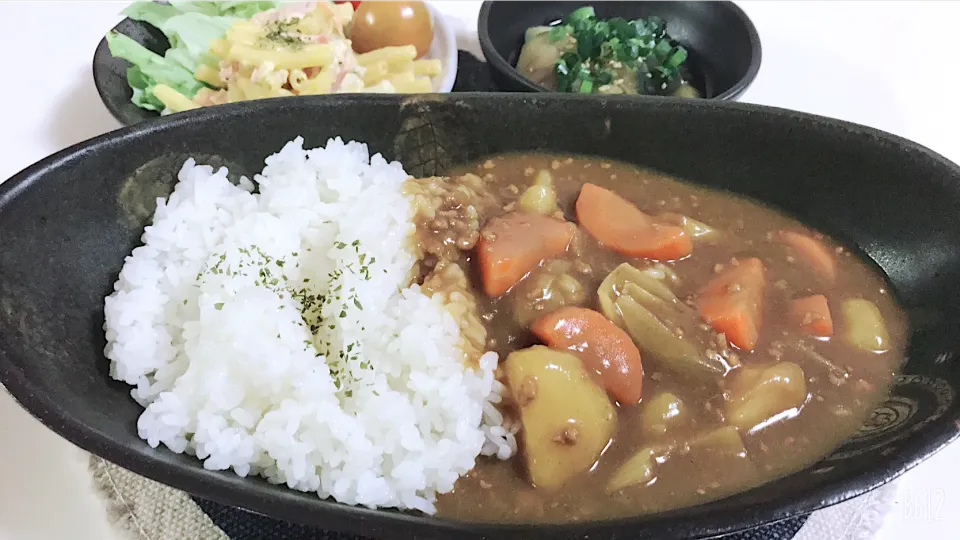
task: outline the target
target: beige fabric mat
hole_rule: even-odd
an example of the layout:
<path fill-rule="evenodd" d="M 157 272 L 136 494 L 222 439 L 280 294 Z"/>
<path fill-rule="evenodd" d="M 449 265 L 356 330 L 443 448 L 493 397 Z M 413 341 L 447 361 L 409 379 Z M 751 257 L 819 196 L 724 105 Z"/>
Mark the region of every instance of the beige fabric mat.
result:
<path fill-rule="evenodd" d="M 228 536 L 212 522 L 187 494 L 138 475 L 95 456 L 90 456 L 89 466 L 96 489 L 104 500 L 110 521 L 118 532 L 130 540 L 229 540 Z"/>

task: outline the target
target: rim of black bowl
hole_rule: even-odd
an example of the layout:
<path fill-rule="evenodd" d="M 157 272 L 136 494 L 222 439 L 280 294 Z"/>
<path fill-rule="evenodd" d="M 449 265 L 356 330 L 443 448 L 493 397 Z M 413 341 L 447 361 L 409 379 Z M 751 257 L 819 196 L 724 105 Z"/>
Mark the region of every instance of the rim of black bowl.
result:
<path fill-rule="evenodd" d="M 101 102 L 115 120 L 123 126 L 127 126 L 161 117 L 160 112 L 136 108 L 136 114 L 142 117 L 138 119 L 131 119 L 131 113 L 125 112 L 122 107 L 131 104 L 132 90 L 126 82 L 126 76 L 124 76 L 124 87 L 125 98 L 122 102 L 108 96 L 106 89 L 112 86 L 108 79 L 113 73 L 110 69 L 109 64 L 116 63 L 131 66 L 129 62 L 121 58 L 113 56 L 110 51 L 108 42 L 105 34 L 96 45 L 91 63 L 91 70 L 93 81 Z M 123 30 L 125 26 L 147 24 L 126 17 L 104 33 L 115 32 L 126 34 Z"/>
<path fill-rule="evenodd" d="M 558 539 L 599 537 L 623 538 L 637 528 L 652 527 L 661 538 L 714 538 L 813 512 L 845 501 L 889 483 L 959 438 L 958 416 L 947 417 L 921 435 L 905 439 L 896 452 L 861 472 L 820 486 L 807 488 L 785 499 L 769 500 L 734 513 L 712 506 L 722 500 L 651 514 L 607 520 L 560 524 L 472 522 L 395 511 L 370 509 L 310 498 L 292 490 L 280 490 L 266 502 L 256 493 L 234 488 L 230 484 L 252 480 L 225 473 L 207 477 L 191 467 L 165 466 L 83 423 L 45 391 L 40 391 L 18 366 L 15 360 L 0 346 L 0 380 L 21 407 L 55 433 L 80 448 L 148 478 L 203 498 L 257 513 L 269 512 L 270 517 L 323 528 L 326 523 L 336 530 L 387 538 L 527 538 L 529 534 Z M 0 185 L 0 209 L 48 171 L 125 140 L 135 140 L 149 136 L 173 135 L 183 124 L 216 122 L 220 118 L 269 114 L 274 109 L 287 107 L 306 108 L 328 96 L 304 96 L 239 102 L 183 112 L 127 126 L 67 147 L 25 168 Z M 761 115 L 776 119 L 814 124 L 827 131 L 854 133 L 866 138 L 884 141 L 960 175 L 960 166 L 921 144 L 884 131 L 851 122 L 771 106 L 714 100 L 638 100 L 631 96 L 603 96 L 613 106 L 622 105 L 663 108 L 682 107 L 687 110 L 725 111 L 731 117 Z M 577 94 L 553 93 L 543 96 L 521 92 L 444 94 L 440 99 L 479 99 L 506 103 L 513 100 L 550 100 L 575 102 L 593 97 Z M 357 104 L 383 102 L 400 103 L 406 96 L 379 94 L 342 95 L 340 99 Z"/>
<path fill-rule="evenodd" d="M 479 43 L 486 62 L 512 80 L 530 91 L 550 93 L 557 93 L 524 77 L 517 72 L 516 68 L 501 55 L 492 44 L 489 32 L 490 22 L 490 12 L 496 0 L 483 1 L 479 12 L 477 28 Z M 718 1 L 717 4 L 721 4 L 733 14 L 743 25 L 747 32 L 750 41 L 751 57 L 749 66 L 745 74 L 732 86 L 723 92 L 705 100 L 734 100 L 745 92 L 756 78 L 762 63 L 762 49 L 759 33 L 752 21 L 740 7 L 731 1 Z M 651 97 L 655 98 L 667 96 L 653 96 L 640 95 L 631 97 L 646 98 Z"/>

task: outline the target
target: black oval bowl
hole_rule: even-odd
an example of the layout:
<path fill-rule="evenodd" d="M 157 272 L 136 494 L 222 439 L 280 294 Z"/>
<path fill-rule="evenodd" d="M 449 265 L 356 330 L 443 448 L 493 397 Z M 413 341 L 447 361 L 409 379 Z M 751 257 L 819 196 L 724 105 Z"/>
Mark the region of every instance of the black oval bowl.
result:
<path fill-rule="evenodd" d="M 756 77 L 761 64 L 761 48 L 759 35 L 754 25 L 740 8 L 728 1 L 601 1 L 597 2 L 535 1 L 488 1 L 483 3 L 478 18 L 479 43 L 497 85 L 504 91 L 553 92 L 525 78 L 515 68 L 526 30 L 530 27 L 549 24 L 560 19 L 579 7 L 589 5 L 594 7 L 598 18 L 622 17 L 628 19 L 644 18 L 654 15 L 666 20 L 669 33 L 688 49 L 689 56 L 686 64 L 691 72 L 691 84 L 707 99 L 734 100 L 746 90 Z"/>
<path fill-rule="evenodd" d="M 24 170 L 0 186 L 0 380 L 30 413 L 72 443 L 133 471 L 201 497 L 286 520 L 382 538 L 601 539 L 652 539 L 710 536 L 748 528 L 829 506 L 892 480 L 957 437 L 960 419 L 958 351 L 960 312 L 960 168 L 927 149 L 891 135 L 852 124 L 777 109 L 705 100 L 609 98 L 554 94 L 491 94 L 416 97 L 373 95 L 276 99 L 214 107 L 137 124 L 68 148 Z M 842 447 L 810 468 L 749 491 L 708 504 L 637 518 L 556 526 L 473 524 L 404 513 L 343 506 L 253 478 L 205 470 L 197 459 L 150 447 L 137 437 L 137 419 L 142 410 L 130 397 L 128 386 L 110 379 L 104 354 L 103 301 L 161 196 L 170 193 L 182 161 L 193 155 L 202 163 L 229 165 L 234 175 L 260 171 L 263 159 L 300 134 L 311 148 L 333 136 L 366 141 L 372 150 L 403 161 L 411 175 L 438 174 L 459 163 L 496 152 L 545 150 L 589 154 L 646 165 L 697 183 L 742 194 L 778 208 L 858 248 L 886 274 L 908 314 L 911 328 L 907 362 L 889 400 Z"/>

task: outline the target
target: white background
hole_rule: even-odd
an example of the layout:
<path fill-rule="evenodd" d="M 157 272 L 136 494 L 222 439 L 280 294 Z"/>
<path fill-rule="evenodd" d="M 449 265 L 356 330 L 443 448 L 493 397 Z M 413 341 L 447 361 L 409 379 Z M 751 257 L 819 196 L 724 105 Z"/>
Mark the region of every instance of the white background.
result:
<path fill-rule="evenodd" d="M 764 49 L 761 73 L 741 101 L 791 108 L 870 125 L 917 141 L 960 163 L 960 137 L 954 135 L 960 123 L 958 37 L 960 2 L 779 2 L 740 2 L 758 28 Z M 2 65 L 0 81 L 0 179 L 4 179 L 56 150 L 119 127 L 100 102 L 91 77 L 91 59 L 98 41 L 119 19 L 124 2 L 30 2 L 0 3 L 0 46 Z M 4 393 L 0 392 L 0 540 L 111 540 L 100 503 L 91 494 L 82 454 L 30 418 Z M 898 480 L 897 501 L 878 540 L 960 538 L 960 446 L 957 442 Z M 461 47 L 477 51 L 475 33 L 479 2 L 437 2 L 440 10 L 456 19 Z"/>

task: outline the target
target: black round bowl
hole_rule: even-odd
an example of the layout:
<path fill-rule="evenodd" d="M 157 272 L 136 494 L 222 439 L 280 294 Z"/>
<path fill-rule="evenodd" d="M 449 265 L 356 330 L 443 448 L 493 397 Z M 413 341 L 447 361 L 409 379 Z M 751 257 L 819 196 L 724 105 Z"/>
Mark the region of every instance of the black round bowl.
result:
<path fill-rule="evenodd" d="M 0 382 L 32 414 L 75 445 L 140 474 L 202 497 L 276 518 L 379 538 L 536 540 L 708 538 L 813 511 L 868 491 L 900 475 L 957 437 L 960 426 L 960 334 L 960 219 L 960 168 L 924 147 L 882 132 L 844 122 L 760 106 L 705 100 L 616 98 L 557 94 L 463 94 L 422 97 L 381 95 L 284 98 L 212 107 L 141 123 L 68 148 L 22 171 L 0 187 Z M 663 513 L 608 521 L 555 525 L 480 524 L 341 505 L 254 478 L 205 469 L 198 459 L 150 447 L 137 436 L 137 419 L 143 410 L 130 396 L 130 387 L 110 379 L 105 347 L 103 302 L 156 206 L 156 197 L 169 195 L 186 157 L 248 176 L 262 169 L 264 158 L 298 135 L 312 148 L 335 136 L 368 142 L 371 152 L 402 160 L 410 175 L 432 175 L 492 153 L 508 151 L 549 151 L 587 154 L 645 165 L 696 183 L 735 192 L 769 204 L 855 247 L 886 274 L 910 321 L 907 361 L 888 398 L 844 445 L 809 468 L 733 496 L 706 504 Z"/>
<path fill-rule="evenodd" d="M 687 62 L 692 78 L 691 84 L 707 99 L 734 100 L 746 90 L 757 75 L 761 62 L 761 46 L 758 32 L 744 12 L 732 2 L 708 1 L 602 1 L 598 2 L 534 1 L 486 1 L 481 8 L 478 21 L 479 43 L 496 83 L 503 91 L 525 91 L 546 92 L 550 90 L 523 77 L 515 68 L 526 30 L 531 27 L 551 24 L 581 6 L 594 6 L 598 18 L 622 17 L 628 19 L 657 16 L 666 21 L 668 30 L 690 53 Z"/>
<path fill-rule="evenodd" d="M 130 66 L 129 62 L 110 53 L 107 41 L 104 37 L 98 44 L 93 58 L 92 67 L 94 83 L 104 105 L 115 119 L 126 126 L 159 117 L 158 113 L 137 107 L 131 100 L 132 90 L 127 81 L 127 71 Z M 169 41 L 161 31 L 150 24 L 125 18 L 112 29 L 130 37 L 151 51 L 161 55 L 170 47 Z"/>

